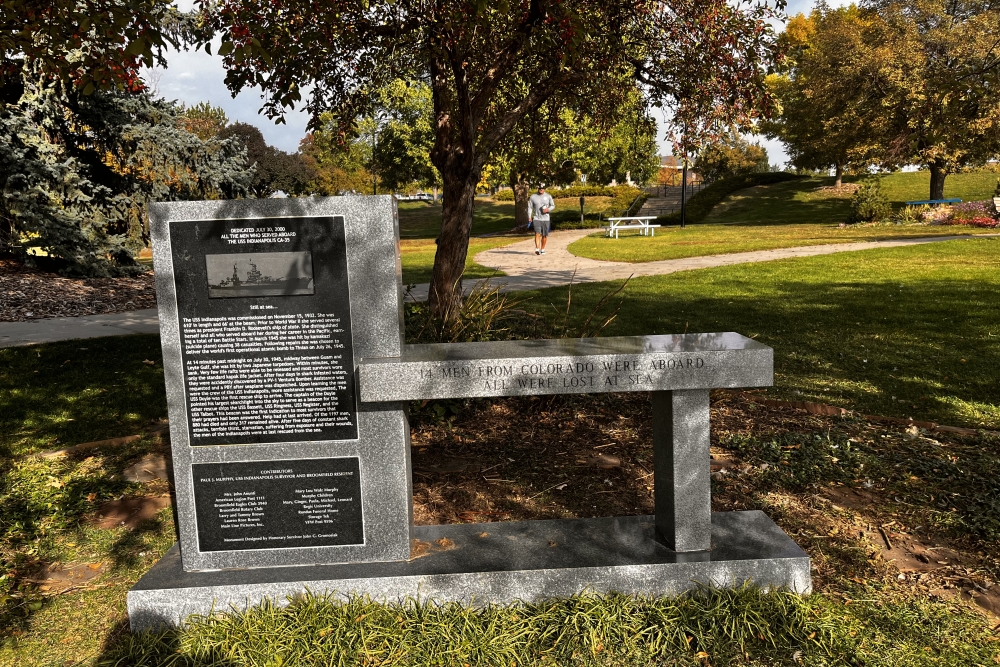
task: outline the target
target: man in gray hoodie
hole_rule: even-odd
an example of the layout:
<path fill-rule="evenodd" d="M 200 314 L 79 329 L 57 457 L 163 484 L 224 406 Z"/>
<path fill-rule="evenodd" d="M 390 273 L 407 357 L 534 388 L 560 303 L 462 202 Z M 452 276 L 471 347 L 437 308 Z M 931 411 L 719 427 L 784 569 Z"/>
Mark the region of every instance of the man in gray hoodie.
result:
<path fill-rule="evenodd" d="M 533 226 L 535 234 L 535 255 L 545 255 L 545 248 L 551 225 L 549 213 L 556 207 L 552 196 L 545 192 L 545 183 L 540 183 L 536 194 L 530 196 L 528 209 L 529 223 Z"/>

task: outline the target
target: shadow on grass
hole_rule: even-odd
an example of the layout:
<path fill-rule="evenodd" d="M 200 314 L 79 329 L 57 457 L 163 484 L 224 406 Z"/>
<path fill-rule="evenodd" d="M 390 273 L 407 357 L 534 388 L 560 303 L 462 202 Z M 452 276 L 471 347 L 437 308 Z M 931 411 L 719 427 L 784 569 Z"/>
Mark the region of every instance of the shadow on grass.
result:
<path fill-rule="evenodd" d="M 97 667 L 236 667 L 248 664 L 247 662 L 229 659 L 222 648 L 198 647 L 190 652 L 186 651 L 182 643 L 183 633 L 173 629 L 133 633 L 129 630 L 128 619 L 123 619 L 108 634 L 102 646 L 100 655 L 92 662 Z M 269 665 L 280 665 L 281 661 L 265 663 Z"/>
<path fill-rule="evenodd" d="M 111 571 L 117 572 L 134 569 L 142 563 L 145 552 L 152 547 L 147 538 L 151 535 L 159 533 L 163 529 L 165 521 L 159 516 L 141 522 L 133 529 L 123 532 L 110 546 L 108 553 L 113 560 Z"/>
<path fill-rule="evenodd" d="M 832 185 L 834 180 L 830 178 L 819 179 L 811 178 L 761 186 L 739 191 L 730 196 L 719 205 L 704 219 L 703 223 L 731 223 L 764 225 L 768 226 L 784 224 L 837 223 L 846 221 L 850 210 L 849 197 L 831 192 L 816 192 L 819 187 Z"/>
<path fill-rule="evenodd" d="M 989 239 L 938 244 L 934 247 L 905 248 L 740 266 L 637 279 L 630 283 L 622 309 L 603 335 L 633 335 L 688 332 L 736 331 L 774 347 L 775 352 L 775 388 L 779 393 L 844 406 L 864 413 L 932 420 L 948 424 L 1000 429 L 1000 301 L 995 297 L 1000 281 L 996 268 L 999 245 Z M 573 304 L 586 314 L 607 290 L 607 284 L 582 284 L 573 287 Z M 566 288 L 556 288 L 535 293 L 535 304 L 565 302 Z"/>
<path fill-rule="evenodd" d="M 159 339 L 157 335 L 133 335 L 72 341 L 36 346 L 0 349 L 0 457 L 7 458 L 54 447 L 135 434 L 155 419 L 166 416 L 166 405 Z"/>

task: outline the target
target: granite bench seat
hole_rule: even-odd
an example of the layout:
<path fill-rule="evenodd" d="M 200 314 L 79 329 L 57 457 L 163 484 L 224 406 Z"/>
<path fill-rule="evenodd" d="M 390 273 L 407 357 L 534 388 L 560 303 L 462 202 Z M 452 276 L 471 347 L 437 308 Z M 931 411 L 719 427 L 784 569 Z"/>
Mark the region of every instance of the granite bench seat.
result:
<path fill-rule="evenodd" d="M 773 352 L 770 347 L 734 332 L 622 337 L 405 345 L 401 357 L 361 360 L 358 371 L 360 402 L 388 402 L 433 399 L 541 395 L 547 394 L 658 391 L 770 386 L 773 382 Z"/>
<path fill-rule="evenodd" d="M 654 489 L 657 533 L 668 547 L 677 552 L 707 551 L 712 548 L 710 486 L 710 389 L 771 386 L 773 379 L 773 349 L 735 332 L 695 334 L 412 345 L 404 346 L 400 358 L 363 358 L 357 367 L 360 403 L 398 403 L 411 400 L 647 391 L 651 393 L 654 460 Z"/>

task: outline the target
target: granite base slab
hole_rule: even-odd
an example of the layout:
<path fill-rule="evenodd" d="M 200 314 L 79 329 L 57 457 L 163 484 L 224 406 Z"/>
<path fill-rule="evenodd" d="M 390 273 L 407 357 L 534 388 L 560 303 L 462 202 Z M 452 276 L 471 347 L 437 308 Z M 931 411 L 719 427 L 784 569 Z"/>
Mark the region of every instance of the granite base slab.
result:
<path fill-rule="evenodd" d="M 677 595 L 702 583 L 719 587 L 736 586 L 748 581 L 765 588 L 783 588 L 806 594 L 812 589 L 809 556 L 761 511 L 713 513 L 712 518 L 712 551 L 681 554 L 670 550 L 654 538 L 654 516 L 421 526 L 414 529 L 414 558 L 408 561 L 184 572 L 177 544 L 128 592 L 127 605 L 132 631 L 180 625 L 191 615 L 233 608 L 242 610 L 269 598 L 282 605 L 289 596 L 307 590 L 317 593 L 366 594 L 377 600 L 395 601 L 406 597 L 484 604 L 567 596 L 586 590 L 601 593 L 612 591 L 638 595 Z"/>

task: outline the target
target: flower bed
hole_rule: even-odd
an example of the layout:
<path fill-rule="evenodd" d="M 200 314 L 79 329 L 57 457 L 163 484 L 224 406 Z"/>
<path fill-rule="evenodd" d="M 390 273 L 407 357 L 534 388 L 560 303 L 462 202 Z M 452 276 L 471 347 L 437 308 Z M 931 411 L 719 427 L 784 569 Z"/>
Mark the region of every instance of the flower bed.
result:
<path fill-rule="evenodd" d="M 995 228 L 1000 227 L 1000 221 L 989 217 L 974 217 L 976 218 L 962 219 L 951 219 L 944 222 L 944 224 L 951 225 L 970 226 L 984 228 Z"/>
<path fill-rule="evenodd" d="M 990 202 L 982 201 L 959 203 L 951 207 L 950 214 L 943 222 L 950 225 L 960 225 L 987 228 L 995 228 L 1000 226 L 1000 222 L 992 214 Z"/>

